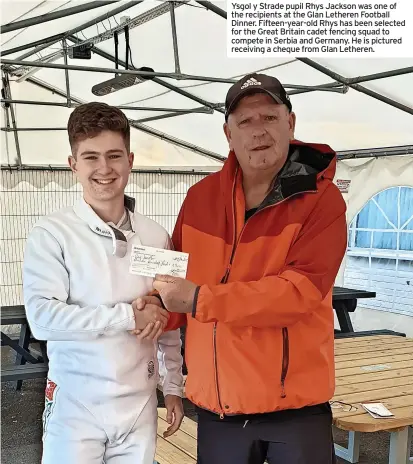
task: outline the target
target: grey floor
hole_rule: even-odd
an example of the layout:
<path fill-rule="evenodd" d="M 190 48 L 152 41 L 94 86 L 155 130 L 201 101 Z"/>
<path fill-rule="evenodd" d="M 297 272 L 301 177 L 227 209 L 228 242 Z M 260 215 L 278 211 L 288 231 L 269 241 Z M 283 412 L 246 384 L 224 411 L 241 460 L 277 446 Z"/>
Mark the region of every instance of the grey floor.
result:
<path fill-rule="evenodd" d="M 1 400 L 1 464 L 41 464 L 41 416 L 43 408 L 45 380 L 24 381 L 22 391 L 15 391 L 13 383 L 2 383 Z M 389 434 L 385 433 L 375 433 L 373 434 L 363 434 L 361 438 L 361 450 L 360 463 L 367 464 L 388 464 Z M 345 446 L 347 437 L 343 431 L 334 430 L 335 442 Z M 8 348 L 1 347 L 1 363 L 10 363 L 11 359 Z M 196 420 L 193 408 L 189 402 L 185 402 L 185 412 L 187 416 Z M 340 464 L 346 464 L 343 460 L 339 459 Z M 162 406 L 162 398 L 160 397 L 160 406 Z"/>

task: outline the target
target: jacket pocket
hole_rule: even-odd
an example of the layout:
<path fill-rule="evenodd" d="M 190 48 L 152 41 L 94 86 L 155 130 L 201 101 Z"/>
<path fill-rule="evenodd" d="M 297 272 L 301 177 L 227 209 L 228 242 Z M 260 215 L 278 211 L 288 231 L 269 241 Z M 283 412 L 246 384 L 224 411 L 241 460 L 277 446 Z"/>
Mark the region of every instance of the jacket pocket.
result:
<path fill-rule="evenodd" d="M 289 339 L 288 328 L 284 327 L 282 330 L 282 360 L 281 383 L 281 397 L 284 398 L 286 397 L 285 384 L 286 377 L 288 372 L 289 364 Z"/>

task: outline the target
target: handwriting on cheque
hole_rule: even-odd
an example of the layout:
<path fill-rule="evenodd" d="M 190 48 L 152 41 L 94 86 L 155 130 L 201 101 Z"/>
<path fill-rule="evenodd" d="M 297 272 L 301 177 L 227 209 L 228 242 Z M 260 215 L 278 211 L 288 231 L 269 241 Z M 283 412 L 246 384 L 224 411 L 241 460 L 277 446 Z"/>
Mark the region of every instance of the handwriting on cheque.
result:
<path fill-rule="evenodd" d="M 170 250 L 141 246 L 134 246 L 132 249 L 130 264 L 130 273 L 150 277 L 155 277 L 156 274 L 165 274 L 185 278 L 186 276 L 188 261 L 188 254 Z"/>

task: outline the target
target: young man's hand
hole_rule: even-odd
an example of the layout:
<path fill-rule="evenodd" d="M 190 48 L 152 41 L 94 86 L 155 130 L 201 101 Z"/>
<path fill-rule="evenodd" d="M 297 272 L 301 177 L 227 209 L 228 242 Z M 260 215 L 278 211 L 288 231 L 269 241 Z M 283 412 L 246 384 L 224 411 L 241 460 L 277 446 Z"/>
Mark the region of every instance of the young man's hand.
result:
<path fill-rule="evenodd" d="M 165 438 L 175 433 L 179 428 L 181 424 L 184 417 L 184 412 L 182 398 L 178 396 L 174 395 L 166 395 L 164 399 L 167 412 L 166 420 L 170 425 L 167 430 L 163 434 L 164 438 Z"/>
<path fill-rule="evenodd" d="M 145 296 L 140 298 L 139 298 L 132 303 L 132 307 L 135 315 L 135 328 L 132 332 L 138 339 L 157 340 L 162 333 L 169 319 L 169 312 L 162 308 L 161 300 L 155 296 Z"/>

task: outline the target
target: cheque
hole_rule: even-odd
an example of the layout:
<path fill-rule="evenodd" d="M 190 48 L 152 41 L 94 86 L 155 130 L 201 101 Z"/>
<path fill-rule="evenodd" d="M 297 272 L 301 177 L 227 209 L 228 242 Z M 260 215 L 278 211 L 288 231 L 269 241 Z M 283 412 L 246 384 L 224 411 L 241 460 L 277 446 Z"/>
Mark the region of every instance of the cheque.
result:
<path fill-rule="evenodd" d="M 130 273 L 154 278 L 156 274 L 170 275 L 184 278 L 186 277 L 189 255 L 190 254 L 170 250 L 138 245 L 134 245 L 132 248 L 130 262 Z"/>

